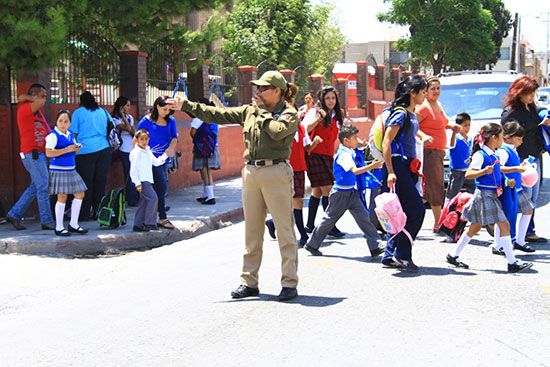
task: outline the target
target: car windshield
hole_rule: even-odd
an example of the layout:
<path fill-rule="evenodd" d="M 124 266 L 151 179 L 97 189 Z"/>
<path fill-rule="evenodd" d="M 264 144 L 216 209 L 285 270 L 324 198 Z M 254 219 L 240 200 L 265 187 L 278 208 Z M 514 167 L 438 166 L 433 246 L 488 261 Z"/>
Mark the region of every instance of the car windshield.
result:
<path fill-rule="evenodd" d="M 503 108 L 503 101 L 511 83 L 509 82 L 487 82 L 483 83 L 460 84 L 452 85 L 441 85 L 442 92 L 439 100 L 442 105 L 445 112 L 452 122 L 458 113 L 465 112 L 469 114 L 473 120 L 500 119 Z"/>

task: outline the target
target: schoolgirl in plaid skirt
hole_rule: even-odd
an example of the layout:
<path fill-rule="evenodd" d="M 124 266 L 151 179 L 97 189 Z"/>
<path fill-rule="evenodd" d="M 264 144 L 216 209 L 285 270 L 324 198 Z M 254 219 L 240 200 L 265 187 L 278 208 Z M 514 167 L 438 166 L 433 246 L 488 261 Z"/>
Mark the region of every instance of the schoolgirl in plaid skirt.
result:
<path fill-rule="evenodd" d="M 303 123 L 312 140 L 318 136 L 323 140 L 318 146 L 306 155 L 307 172 L 312 188 L 312 194 L 309 199 L 308 214 L 306 229 L 309 233 L 313 231 L 316 214 L 320 201 L 325 211 L 328 206 L 329 196 L 334 180 L 333 171 L 333 159 L 335 151 L 335 144 L 338 134 L 340 125 L 343 124 L 343 115 L 336 90 L 331 86 L 327 86 L 320 90 L 318 96 L 318 107 L 310 109 L 303 119 Z M 334 227 L 330 234 L 337 237 L 341 237 L 345 235 Z"/>
<path fill-rule="evenodd" d="M 499 159 L 495 152 L 503 143 L 503 130 L 500 124 L 491 123 L 483 126 L 475 140 L 472 150 L 472 161 L 465 175 L 466 179 L 475 179 L 476 189 L 473 196 L 465 207 L 462 216 L 470 222 L 470 227 L 460 238 L 454 251 L 446 256 L 446 261 L 454 266 L 467 269 L 468 265 L 462 262 L 459 256 L 461 252 L 471 239 L 484 225 L 495 224 L 500 228 L 500 242 L 503 247 L 508 263 L 508 272 L 514 273 L 530 268 L 533 264 L 517 260 L 514 255 L 510 234 L 510 225 L 503 210 L 502 205 L 498 197 L 502 192 L 502 179 Z"/>
<path fill-rule="evenodd" d="M 60 110 L 56 118 L 56 126 L 46 138 L 46 156 L 51 158 L 49 170 L 49 191 L 50 195 L 57 195 L 57 201 L 55 207 L 56 227 L 55 234 L 61 236 L 69 236 L 71 233 L 84 234 L 89 231 L 79 226 L 78 221 L 83 198 L 87 187 L 82 179 L 75 169 L 75 155 L 81 148 L 81 144 L 77 143 L 73 134 L 68 130 L 71 123 L 71 117 L 69 111 L 65 110 Z M 71 206 L 71 217 L 68 230 L 64 228 L 63 220 L 67 198 L 70 193 L 74 196 Z"/>
<path fill-rule="evenodd" d="M 534 205 L 527 194 L 524 191 L 522 185 L 522 173 L 526 171 L 526 163 L 521 162 L 517 149 L 523 142 L 523 138 L 525 134 L 525 130 L 517 121 L 511 120 L 503 124 L 504 138 L 504 144 L 498 151 L 503 174 L 514 183 L 513 187 L 507 187 L 508 195 L 502 195 L 501 198 L 505 211 L 506 216 L 511 226 L 511 235 L 515 250 L 531 253 L 536 251 L 526 243 L 525 239 L 529 223 L 533 213 Z M 498 241 L 496 241 L 496 254 L 502 254 L 502 247 Z M 495 241 L 498 238 L 497 233 L 499 229 L 495 228 Z M 517 215 L 520 214 L 519 221 Z"/>

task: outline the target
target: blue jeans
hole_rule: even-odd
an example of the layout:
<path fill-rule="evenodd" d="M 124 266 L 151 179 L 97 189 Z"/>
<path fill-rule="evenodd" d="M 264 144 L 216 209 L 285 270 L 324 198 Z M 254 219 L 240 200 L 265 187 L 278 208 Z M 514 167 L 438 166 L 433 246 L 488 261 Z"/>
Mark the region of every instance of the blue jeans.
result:
<path fill-rule="evenodd" d="M 124 173 L 124 177 L 126 184 L 125 188 L 126 190 L 126 195 L 127 201 L 129 205 L 136 205 L 139 199 L 139 195 L 136 189 L 134 184 L 129 177 L 130 165 L 129 157 L 129 153 L 118 151 L 118 155 L 122 164 Z"/>
<path fill-rule="evenodd" d="M 535 159 L 534 163 L 536 163 L 537 167 L 537 172 L 539 176 L 539 179 L 536 184 L 532 187 L 523 187 L 524 191 L 534 204 L 536 208 L 540 187 L 541 172 L 540 165 L 540 157 Z M 527 230 L 526 236 L 531 236 L 535 235 L 535 226 L 534 221 L 535 213 L 535 209 L 533 209 L 533 214 Z"/>
<path fill-rule="evenodd" d="M 11 209 L 8 214 L 17 220 L 21 220 L 24 214 L 36 196 L 37 199 L 41 223 L 46 224 L 54 221 L 51 210 L 49 199 L 49 192 L 48 188 L 49 182 L 49 173 L 45 153 L 39 151 L 37 160 L 33 159 L 31 153 L 25 154 L 22 160 L 25 169 L 29 172 L 31 179 L 30 185 L 16 203 Z"/>
<path fill-rule="evenodd" d="M 154 180 L 153 187 L 158 197 L 158 207 L 159 219 L 166 219 L 167 217 L 165 209 L 165 198 L 168 186 L 167 177 L 167 173 L 166 164 L 160 165 L 162 166 L 153 167 L 153 178 Z"/>

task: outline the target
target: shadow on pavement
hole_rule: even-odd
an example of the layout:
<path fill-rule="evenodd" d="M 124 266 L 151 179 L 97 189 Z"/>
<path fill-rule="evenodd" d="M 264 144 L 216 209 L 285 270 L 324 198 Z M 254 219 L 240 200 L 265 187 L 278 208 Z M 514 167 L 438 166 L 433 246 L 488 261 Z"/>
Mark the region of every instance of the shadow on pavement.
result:
<path fill-rule="evenodd" d="M 299 295 L 295 298 L 289 301 L 279 301 L 277 295 L 265 294 L 260 294 L 259 297 L 238 299 L 233 299 L 225 301 L 220 301 L 219 303 L 251 302 L 266 301 L 277 302 L 289 304 L 299 304 L 303 306 L 310 307 L 323 307 L 332 306 L 342 302 L 344 300 L 348 297 L 325 297 L 321 296 Z"/>
<path fill-rule="evenodd" d="M 453 268 L 447 267 L 437 267 L 423 266 L 419 265 L 420 269 L 419 273 L 414 273 L 405 271 L 401 271 L 397 270 L 392 276 L 403 278 L 408 278 L 422 276 L 444 276 L 451 275 L 470 276 L 474 276 L 479 275 L 474 272 L 466 270 L 457 270 Z"/>

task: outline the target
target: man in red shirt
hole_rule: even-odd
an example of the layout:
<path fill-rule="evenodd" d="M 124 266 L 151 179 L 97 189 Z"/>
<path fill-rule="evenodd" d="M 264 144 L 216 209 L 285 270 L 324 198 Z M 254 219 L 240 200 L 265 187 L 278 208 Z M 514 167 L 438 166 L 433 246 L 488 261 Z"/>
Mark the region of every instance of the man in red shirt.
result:
<path fill-rule="evenodd" d="M 54 221 L 52 215 L 49 200 L 49 194 L 48 190 L 49 178 L 47 159 L 45 155 L 45 140 L 48 130 L 43 115 L 39 110 L 45 105 L 46 99 L 46 90 L 44 86 L 40 84 L 32 84 L 27 94 L 20 95 L 18 99 L 19 105 L 18 107 L 17 118 L 21 141 L 20 156 L 24 166 L 31 176 L 31 182 L 29 186 L 9 212 L 6 218 L 17 230 L 27 229 L 20 222 L 28 207 L 36 196 L 38 202 L 41 225 L 42 229 L 51 230 L 55 229 Z"/>

